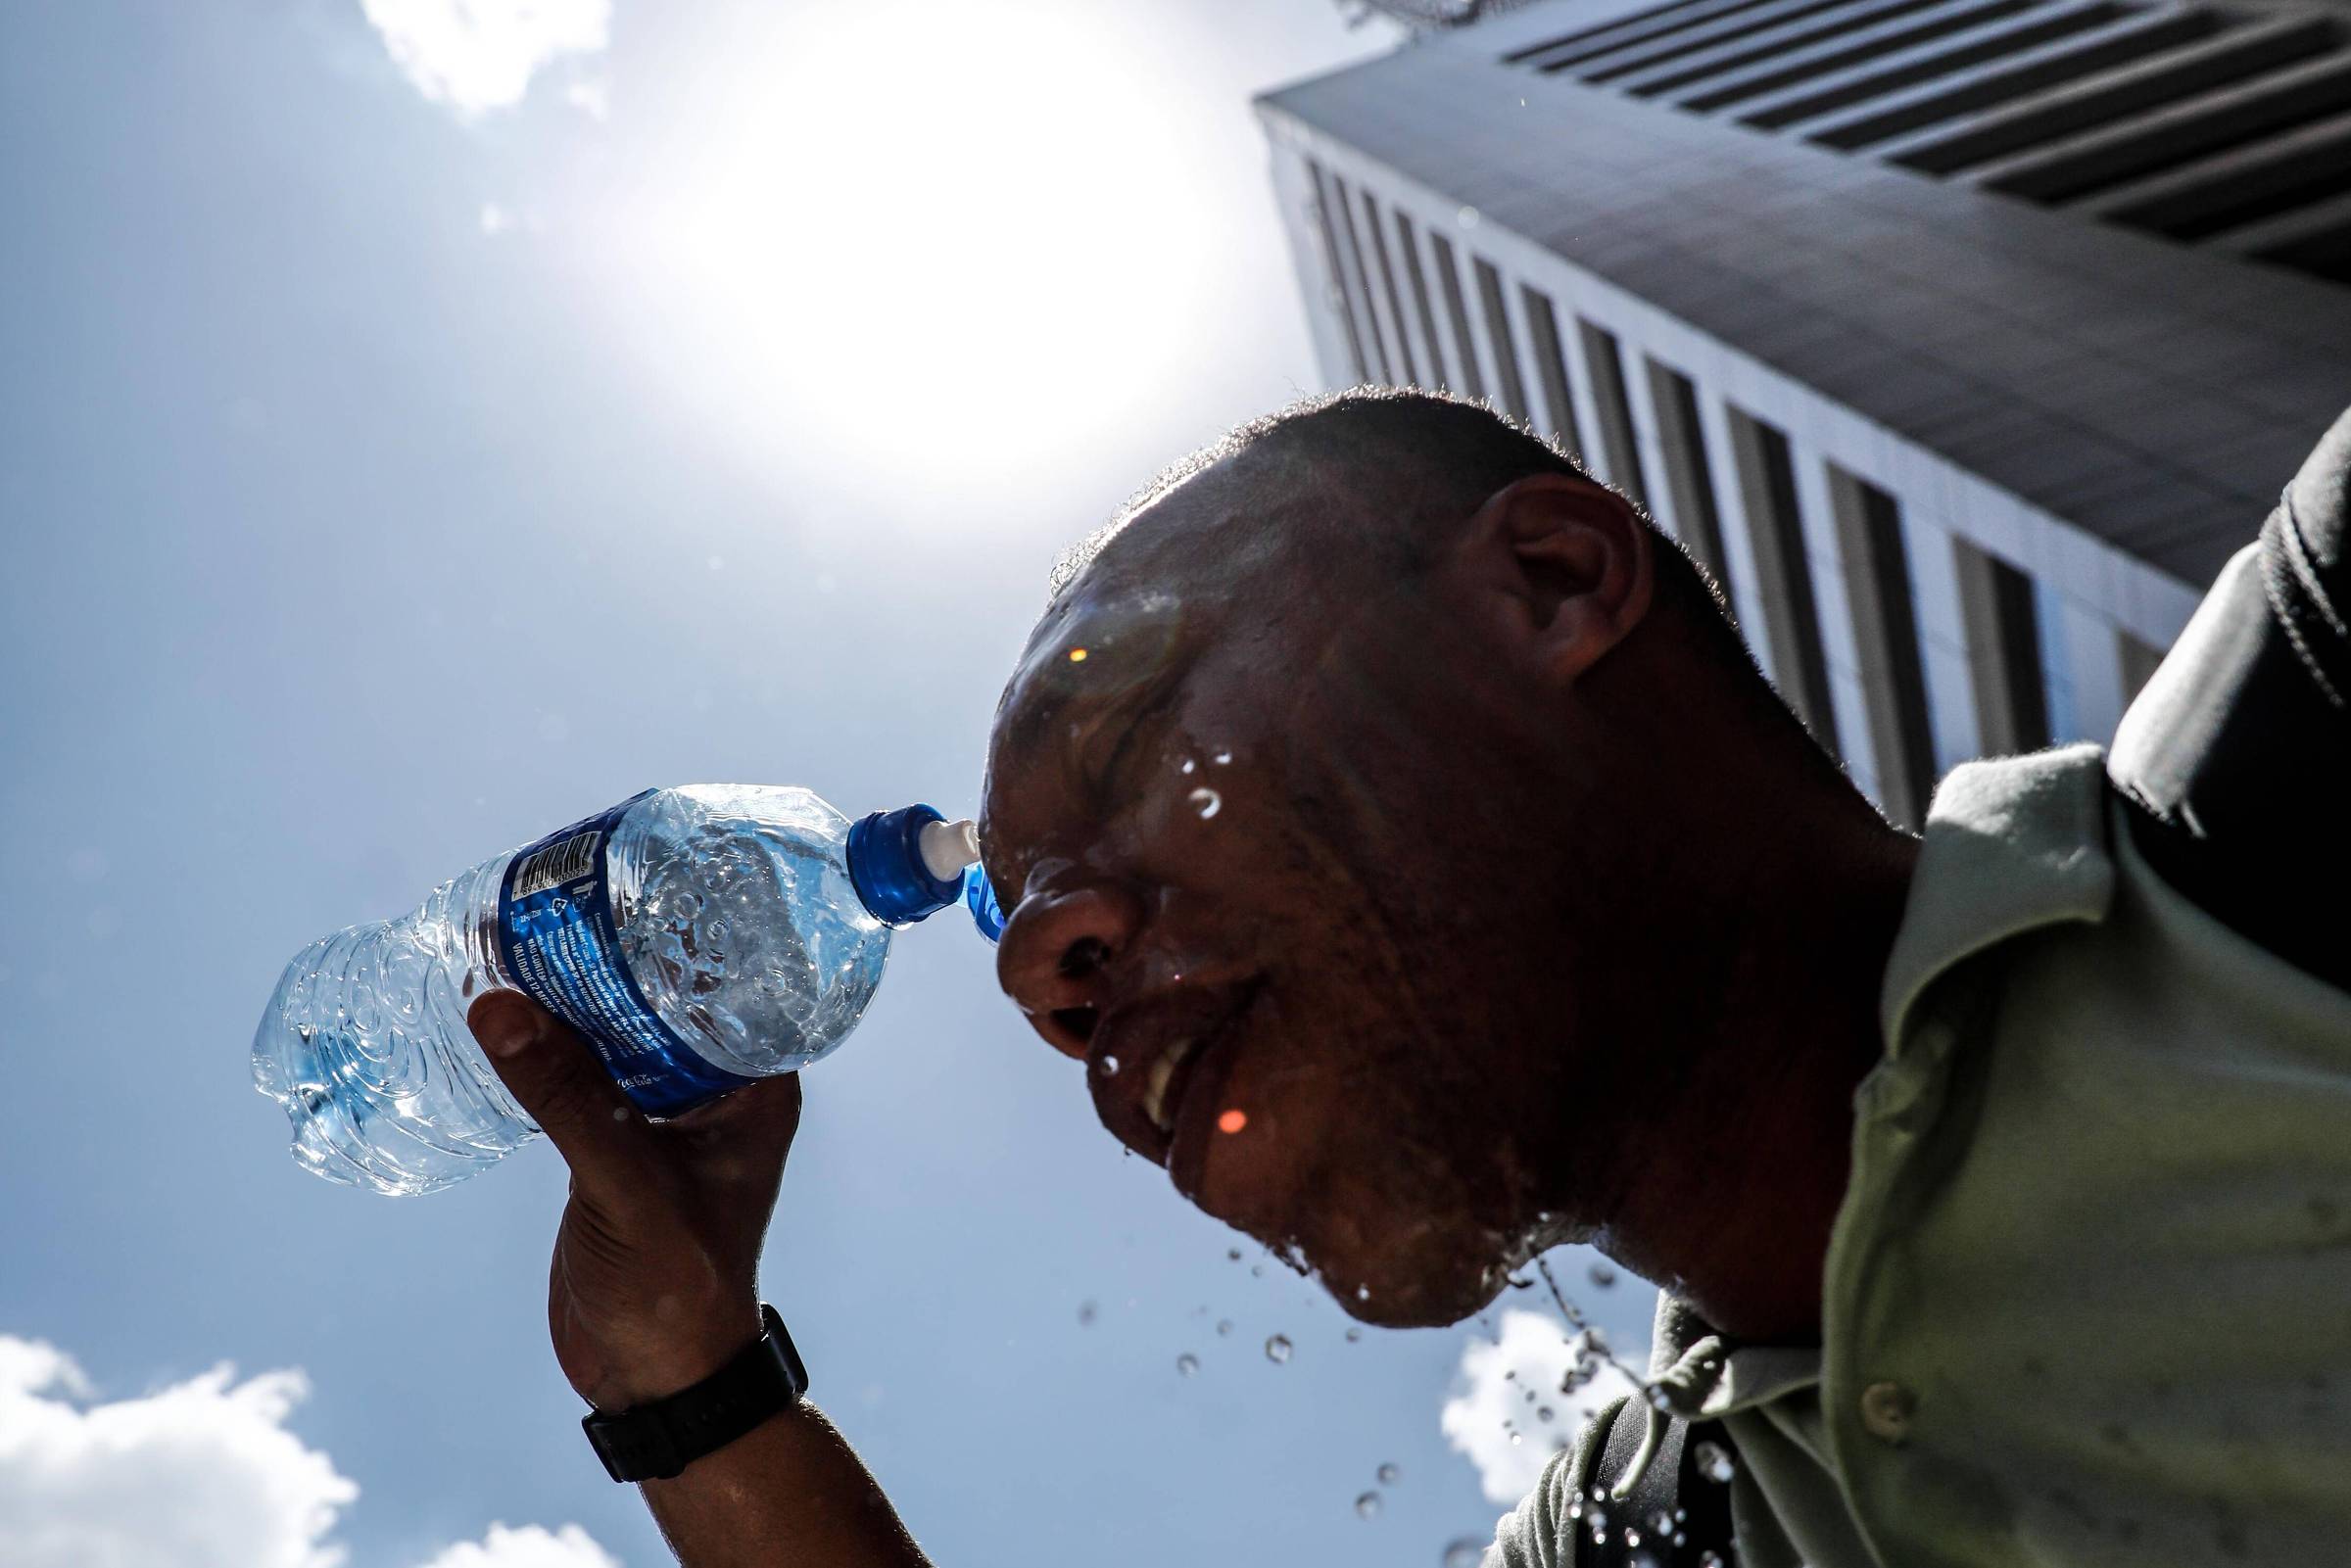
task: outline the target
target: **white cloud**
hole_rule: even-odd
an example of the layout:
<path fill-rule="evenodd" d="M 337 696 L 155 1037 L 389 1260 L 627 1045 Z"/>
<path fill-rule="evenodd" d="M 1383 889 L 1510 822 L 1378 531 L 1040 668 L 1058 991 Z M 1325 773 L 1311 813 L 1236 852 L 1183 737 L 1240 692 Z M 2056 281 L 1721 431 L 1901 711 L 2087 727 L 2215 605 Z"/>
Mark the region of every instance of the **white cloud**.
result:
<path fill-rule="evenodd" d="M 1554 1450 L 1571 1444 L 1586 1420 L 1603 1405 L 1635 1388 L 1630 1378 L 1604 1359 L 1591 1379 L 1562 1394 L 1560 1385 L 1578 1358 L 1579 1346 L 1559 1319 L 1520 1308 L 1504 1310 L 1497 1340 L 1472 1337 L 1463 1349 L 1457 1391 L 1442 1407 L 1439 1426 L 1450 1444 L 1477 1468 L 1486 1498 L 1500 1504 L 1515 1503 L 1531 1490 Z M 1646 1348 L 1615 1350 L 1615 1360 L 1637 1366 L 1646 1364 Z"/>
<path fill-rule="evenodd" d="M 568 1524 L 553 1533 L 536 1525 L 515 1529 L 495 1522 L 480 1543 L 461 1543 L 446 1549 L 420 1568 L 619 1568 L 621 1564 L 575 1524 Z"/>
<path fill-rule="evenodd" d="M 104 1402 L 71 1357 L 47 1343 L 0 1335 L 0 1563 L 10 1568 L 342 1568 L 348 1553 L 333 1538 L 341 1511 L 357 1498 L 360 1488 L 284 1424 L 311 1390 L 300 1370 L 271 1370 L 240 1381 L 227 1364 L 138 1398 Z M 620 1568 L 580 1527 L 511 1529 L 494 1524 L 482 1541 L 450 1546 L 422 1568 Z"/>
<path fill-rule="evenodd" d="M 380 33 L 393 60 L 425 96 L 468 116 L 520 103 L 536 71 L 560 55 L 599 53 L 608 46 L 611 0 L 361 0 L 363 13 Z"/>

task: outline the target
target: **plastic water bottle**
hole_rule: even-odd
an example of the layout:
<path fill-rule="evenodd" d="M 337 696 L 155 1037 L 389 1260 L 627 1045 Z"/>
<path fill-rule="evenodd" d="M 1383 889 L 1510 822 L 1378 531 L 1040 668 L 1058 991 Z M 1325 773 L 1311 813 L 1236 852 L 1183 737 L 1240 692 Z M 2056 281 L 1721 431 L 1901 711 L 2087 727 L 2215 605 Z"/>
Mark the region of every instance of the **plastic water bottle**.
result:
<path fill-rule="evenodd" d="M 480 1053 L 465 1020 L 471 1002 L 493 989 L 524 991 L 593 1044 L 626 1095 L 650 1117 L 669 1117 L 759 1078 L 798 1069 L 829 1055 L 857 1024 L 882 975 L 892 930 L 961 900 L 991 941 L 1003 919 L 980 867 L 973 827 L 921 805 L 851 821 L 811 792 L 784 786 L 698 785 L 646 792 L 443 883 L 412 915 L 321 937 L 290 962 L 262 1021 L 252 1052 L 256 1084 L 288 1112 L 297 1162 L 326 1178 L 399 1195 L 432 1191 L 467 1177 L 539 1134 Z"/>

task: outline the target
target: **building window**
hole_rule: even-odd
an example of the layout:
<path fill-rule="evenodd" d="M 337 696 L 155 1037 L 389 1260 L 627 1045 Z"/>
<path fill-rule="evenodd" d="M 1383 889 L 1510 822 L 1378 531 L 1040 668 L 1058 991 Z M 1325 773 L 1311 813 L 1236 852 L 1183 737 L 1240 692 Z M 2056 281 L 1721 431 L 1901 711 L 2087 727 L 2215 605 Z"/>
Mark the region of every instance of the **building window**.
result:
<path fill-rule="evenodd" d="M 1782 696 L 1827 750 L 1840 752 L 1789 442 L 1783 431 L 1733 406 L 1727 413 L 1751 550 L 1755 559 L 1772 670 Z"/>
<path fill-rule="evenodd" d="M 1552 422 L 1552 436 L 1570 455 L 1582 462 L 1582 444 L 1553 301 L 1530 285 L 1521 285 L 1521 301 L 1527 315 L 1536 361 L 1536 373 Z"/>
<path fill-rule="evenodd" d="M 1457 256 L 1449 238 L 1432 231 L 1431 238 L 1434 246 L 1441 290 L 1458 357 L 1462 393 L 1470 400 L 1483 400 L 1485 392 L 1463 292 Z"/>
<path fill-rule="evenodd" d="M 2118 628 L 2117 633 L 2123 702 L 2126 708 L 2134 701 L 2151 678 L 2164 657 L 2164 651 Z"/>
<path fill-rule="evenodd" d="M 1913 590 L 1898 504 L 1893 496 L 1833 463 L 1828 466 L 1829 488 L 1853 619 L 1857 656 L 1877 765 L 1880 802 L 1892 820 L 1912 830 L 1922 826 L 1935 780 L 1933 741 Z"/>
<path fill-rule="evenodd" d="M 1528 416 L 1525 392 L 1511 332 L 1507 304 L 1500 274 L 1494 265 L 1482 258 L 1474 258 L 1478 290 L 1496 368 L 1497 392 L 1506 412 L 1513 419 L 1524 422 Z"/>
<path fill-rule="evenodd" d="M 2075 673 L 2068 643 L 2062 595 L 2038 579 L 2029 579 L 2033 587 L 2037 636 L 2043 673 L 2044 720 L 2050 741 L 2085 738 L 2075 685 Z M 2107 736 L 2094 736 L 2102 741 Z"/>
<path fill-rule="evenodd" d="M 1618 343 L 1614 335 L 1579 317 L 1578 328 L 1593 388 L 1597 420 L 1610 483 L 1645 510 L 1649 504 Z"/>
<path fill-rule="evenodd" d="M 2047 746 L 2050 736 L 2034 583 L 2026 574 L 1963 539 L 1954 539 L 1954 563 L 1978 716 L 1979 745 L 1987 755 L 2015 754 Z"/>
<path fill-rule="evenodd" d="M 1337 182 L 1316 162 L 1307 162 L 1316 192 L 1316 212 L 1330 275 L 1328 295 L 1341 322 L 1356 383 L 1371 379 L 1347 281 L 1335 212 L 1341 200 L 1333 191 Z"/>
<path fill-rule="evenodd" d="M 1384 224 L 1377 202 L 1366 191 L 1364 198 L 1366 223 L 1380 283 L 1394 327 L 1395 347 L 1406 384 L 1419 385 L 1420 379 L 1414 358 L 1410 333 L 1403 308 L 1402 298 L 1391 265 Z"/>
<path fill-rule="evenodd" d="M 1369 291 L 1371 286 L 1365 264 L 1354 216 L 1352 195 L 1345 181 L 1334 176 L 1331 183 L 1335 196 L 1346 271 L 1354 286 L 1349 290 L 1353 312 L 1362 324 L 1358 335 L 1364 347 L 1367 372 L 1375 370 L 1378 381 L 1393 382 Z"/>
<path fill-rule="evenodd" d="M 1651 357 L 1646 364 L 1676 534 L 1681 545 L 1726 593 L 1729 580 L 1719 513 L 1694 383 Z"/>
<path fill-rule="evenodd" d="M 1398 234 L 1399 247 L 1422 337 L 1422 344 L 1432 381 L 1440 388 L 1450 385 L 1442 347 L 1414 224 L 1408 215 L 1398 209 L 1394 214 Z"/>

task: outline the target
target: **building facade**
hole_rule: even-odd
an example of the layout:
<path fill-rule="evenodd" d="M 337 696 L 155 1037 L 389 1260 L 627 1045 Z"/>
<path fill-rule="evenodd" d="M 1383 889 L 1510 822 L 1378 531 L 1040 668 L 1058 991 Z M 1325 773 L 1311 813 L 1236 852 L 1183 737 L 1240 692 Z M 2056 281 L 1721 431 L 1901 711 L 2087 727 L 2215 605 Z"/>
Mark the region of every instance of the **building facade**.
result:
<path fill-rule="evenodd" d="M 2340 11 L 2053 0 L 1547 0 L 1462 27 L 1419 34 L 1387 57 L 1265 96 L 1258 105 L 1319 356 L 1329 384 L 1410 383 L 1478 397 L 1552 436 L 1683 543 L 1721 581 L 1760 664 L 1799 714 L 1895 819 L 1916 825 L 1937 778 L 1961 760 L 2077 738 L 2105 739 L 2223 562 L 2252 536 L 2303 454 L 2351 399 L 2351 52 Z"/>

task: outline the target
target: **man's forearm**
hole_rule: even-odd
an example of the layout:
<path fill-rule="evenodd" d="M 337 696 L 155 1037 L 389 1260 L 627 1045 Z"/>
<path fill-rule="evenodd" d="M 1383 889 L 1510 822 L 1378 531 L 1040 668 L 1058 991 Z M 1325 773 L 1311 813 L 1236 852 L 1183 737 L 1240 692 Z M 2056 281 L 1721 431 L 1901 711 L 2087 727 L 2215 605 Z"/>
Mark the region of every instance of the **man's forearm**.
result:
<path fill-rule="evenodd" d="M 837 1429 L 811 1404 L 801 1403 L 690 1466 L 675 1479 L 644 1483 L 643 1495 L 684 1568 L 927 1568 L 927 1560 L 874 1479 Z"/>

